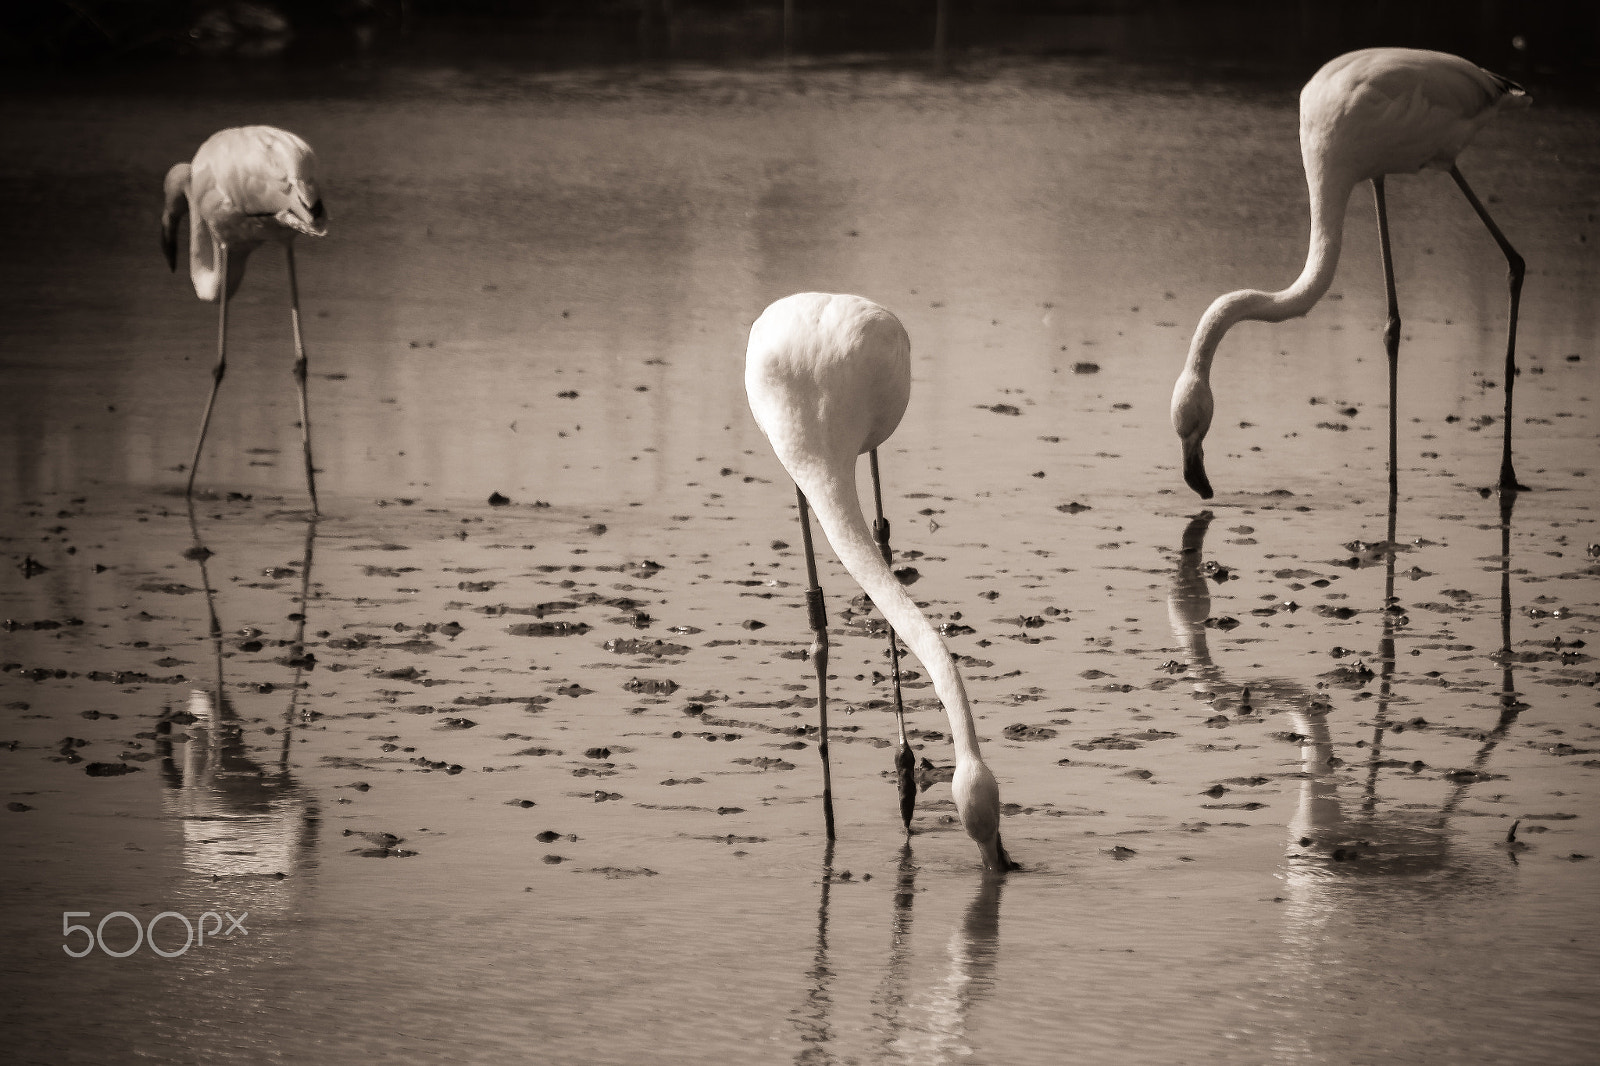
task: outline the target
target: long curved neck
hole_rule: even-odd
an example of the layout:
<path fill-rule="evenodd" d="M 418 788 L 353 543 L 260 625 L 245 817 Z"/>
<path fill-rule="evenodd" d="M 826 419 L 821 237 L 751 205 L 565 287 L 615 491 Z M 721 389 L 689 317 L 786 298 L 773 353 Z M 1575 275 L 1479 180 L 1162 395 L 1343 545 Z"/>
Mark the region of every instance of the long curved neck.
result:
<path fill-rule="evenodd" d="M 221 244 L 213 238 L 210 229 L 198 215 L 191 213 L 189 226 L 190 250 L 190 275 L 196 294 L 202 301 L 213 302 L 218 300 L 222 283 L 221 269 L 216 261 L 221 254 Z"/>
<path fill-rule="evenodd" d="M 859 503 L 855 477 L 855 457 L 838 466 L 808 463 L 790 470 L 810 504 L 840 560 L 923 665 L 947 713 L 958 763 L 982 762 L 976 730 L 963 680 L 936 630 L 893 575 L 873 539 Z"/>
<path fill-rule="evenodd" d="M 163 214 L 163 239 L 170 261 L 175 251 L 176 229 L 179 222 L 187 216 L 189 233 L 189 272 L 196 295 L 204 302 L 217 302 L 224 288 L 224 280 L 219 261 L 222 257 L 222 243 L 193 201 L 190 165 L 180 163 L 170 171 L 165 184 L 166 205 Z M 226 293 L 231 297 L 241 285 L 248 256 L 256 245 L 246 242 L 235 242 L 227 254 Z"/>
<path fill-rule="evenodd" d="M 1270 293 L 1257 290 L 1240 290 L 1218 297 L 1203 315 L 1192 340 L 1185 368 L 1187 372 L 1208 381 L 1211 363 L 1221 339 L 1235 323 L 1246 320 L 1277 322 L 1305 315 L 1329 289 L 1335 274 L 1342 245 L 1343 223 L 1354 181 L 1342 175 L 1330 174 L 1308 159 L 1307 179 L 1310 203 L 1311 230 L 1307 260 L 1299 277 L 1288 288 Z"/>
<path fill-rule="evenodd" d="M 222 257 L 223 245 L 205 222 L 196 223 L 196 217 L 191 213 L 190 224 L 190 274 L 197 295 L 202 301 L 217 302 L 225 282 L 218 261 Z M 243 279 L 248 256 L 256 247 L 255 243 L 235 242 L 226 251 L 226 293 L 230 298 L 238 291 Z"/>

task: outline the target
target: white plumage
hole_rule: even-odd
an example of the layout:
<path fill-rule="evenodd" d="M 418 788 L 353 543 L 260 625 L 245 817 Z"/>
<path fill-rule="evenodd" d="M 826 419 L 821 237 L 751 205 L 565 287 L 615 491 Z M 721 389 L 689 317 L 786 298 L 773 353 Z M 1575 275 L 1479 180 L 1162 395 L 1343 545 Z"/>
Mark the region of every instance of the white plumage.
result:
<path fill-rule="evenodd" d="M 293 369 L 298 384 L 307 481 L 313 514 L 317 509 L 306 391 L 306 356 L 301 329 L 293 249 L 295 235 L 322 236 L 326 231 L 326 215 L 316 181 L 314 153 L 306 142 L 295 134 L 266 125 L 224 129 L 205 140 L 191 162 L 175 164 L 165 177 L 161 240 L 170 269 L 177 270 L 177 227 L 187 217 L 190 231 L 190 277 L 198 298 L 219 303 L 218 358 L 189 473 L 186 494 L 192 495 L 199 460 L 226 361 L 227 302 L 241 284 L 249 254 L 268 240 L 285 246 L 296 360 Z"/>
<path fill-rule="evenodd" d="M 942 639 L 900 584 L 874 542 L 857 496 L 856 459 L 884 442 L 898 426 L 910 395 L 910 344 L 902 323 L 883 307 L 858 296 L 804 293 L 777 300 L 753 323 L 747 355 L 745 382 L 752 413 L 802 494 L 801 522 L 808 523 L 803 506 L 809 503 L 840 560 L 925 667 L 948 716 L 957 761 L 952 790 L 963 826 L 979 847 L 986 867 L 1003 871 L 1013 866 L 1001 843 L 999 790 L 995 777 L 983 761 L 964 683 Z M 826 644 L 812 649 L 825 655 Z"/>
<path fill-rule="evenodd" d="M 1338 263 L 1345 212 L 1353 186 L 1365 180 L 1373 181 L 1389 306 L 1385 335 L 1391 370 L 1390 435 L 1394 439 L 1395 402 L 1394 387 L 1400 323 L 1390 255 L 1383 185 L 1384 175 L 1436 168 L 1448 171 L 1506 256 L 1511 272 L 1511 305 L 1505 388 L 1507 414 L 1500 485 L 1504 492 L 1518 488 L 1511 465 L 1510 435 L 1516 320 L 1524 264 L 1460 174 L 1454 162 L 1479 129 L 1501 110 L 1526 106 L 1531 100 L 1520 86 L 1452 54 L 1411 49 L 1375 48 L 1352 52 L 1329 61 L 1307 84 L 1300 95 L 1300 136 L 1310 202 L 1311 234 L 1307 262 L 1297 281 L 1281 291 L 1240 290 L 1218 297 L 1201 318 L 1173 394 L 1171 418 L 1183 445 L 1185 480 L 1205 499 L 1213 495 L 1203 464 L 1202 444 L 1215 408 L 1208 375 L 1218 345 L 1230 327 L 1242 320 L 1280 321 L 1306 314 L 1329 289 Z M 1390 483 L 1395 488 L 1396 476 L 1391 448 Z"/>

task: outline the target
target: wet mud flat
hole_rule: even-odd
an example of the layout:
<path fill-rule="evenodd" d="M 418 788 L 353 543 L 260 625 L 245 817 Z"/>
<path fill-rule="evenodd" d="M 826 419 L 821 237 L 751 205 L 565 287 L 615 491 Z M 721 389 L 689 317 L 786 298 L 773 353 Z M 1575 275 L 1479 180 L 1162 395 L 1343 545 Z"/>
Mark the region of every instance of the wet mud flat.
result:
<path fill-rule="evenodd" d="M 1575 146 L 1592 117 L 1560 111 L 1487 136 L 1482 168 L 1509 187 L 1507 156 L 1566 153 L 1504 223 L 1538 272 L 1525 303 L 1515 506 L 1496 499 L 1500 279 L 1493 256 L 1414 182 L 1403 254 L 1402 493 L 1392 516 L 1383 497 L 1385 424 L 1375 243 L 1354 219 L 1336 297 L 1305 320 L 1230 338 L 1206 505 L 1184 490 L 1164 412 L 1189 325 L 1217 291 L 1291 276 L 1304 249 L 1291 102 L 1161 87 L 1085 97 L 1024 75 L 971 87 L 822 74 L 803 101 L 782 78 L 643 92 L 551 93 L 530 103 L 462 91 L 409 120 L 401 103 L 276 103 L 342 165 L 348 234 L 303 251 L 325 513 L 305 512 L 287 365 L 261 356 L 284 330 L 265 252 L 241 295 L 239 352 L 192 515 L 174 492 L 205 383 L 209 310 L 167 286 L 148 233 L 131 225 L 97 258 L 61 253 L 40 274 L 129 275 L 108 305 L 37 307 L 7 372 L 36 390 L 32 409 L 11 398 L 0 665 L 6 1024 L 24 1061 L 101 1061 L 141 1054 L 236 1062 L 358 1054 L 584 1062 L 812 1057 L 880 1061 L 1054 1061 L 1070 1046 L 1092 1061 L 1574 1061 L 1598 1034 L 1596 580 L 1594 357 L 1582 297 L 1594 267 L 1565 215 L 1592 159 Z M 894 813 L 888 660 L 880 620 L 824 551 L 837 706 L 832 743 L 840 841 L 823 840 L 799 542 L 789 484 L 742 407 L 742 332 L 768 298 L 807 286 L 868 291 L 903 314 L 917 359 L 911 411 L 883 454 L 898 566 L 960 662 L 1007 808 L 1003 835 L 1022 872 L 986 879 L 949 801 L 947 724 L 913 659 L 906 691 L 925 791 L 908 841 Z M 1134 240 L 1151 202 L 1227 202 L 1204 183 L 1172 185 L 1134 148 L 1096 162 L 1037 147 L 1066 115 L 1089 144 L 1172 144 L 1184 122 L 1231 134 L 1234 172 L 1283 203 L 1254 228 L 1164 219 L 1183 265 Z M 179 954 L 67 957 L 62 912 L 248 914 L 247 926 Z M 378 180 L 401 156 L 381 130 L 410 120 L 467 153 L 477 185 L 418 167 L 397 183 Z M 897 147 L 924 164 L 923 189 L 961 221 L 932 236 L 871 172 Z M 488 232 L 476 208 L 525 194 L 611 204 L 597 216 L 539 212 L 541 233 Z M 477 132 L 503 123 L 567 154 L 538 195 Z M 119 109 L 62 102 L 23 131 L 101 130 Z M 801 155 L 758 131 L 770 106 L 806 119 L 816 135 Z M 1072 196 L 1058 184 L 1066 163 L 1121 176 L 1125 190 Z M 977 158 L 999 156 L 1010 184 L 999 199 L 962 191 Z M 744 153 L 690 166 L 668 143 L 724 144 L 736 131 Z M 404 228 L 388 196 L 451 208 Z M 389 247 L 387 288 L 358 268 L 364 245 Z M 104 927 L 113 952 L 134 942 L 120 918 Z M 170 921 L 150 938 L 170 952 L 183 942 Z M 471 281 L 454 293 L 424 260 Z M 664 153 L 671 181 L 642 177 Z M 1193 265 L 1219 239 L 1221 266 Z"/>

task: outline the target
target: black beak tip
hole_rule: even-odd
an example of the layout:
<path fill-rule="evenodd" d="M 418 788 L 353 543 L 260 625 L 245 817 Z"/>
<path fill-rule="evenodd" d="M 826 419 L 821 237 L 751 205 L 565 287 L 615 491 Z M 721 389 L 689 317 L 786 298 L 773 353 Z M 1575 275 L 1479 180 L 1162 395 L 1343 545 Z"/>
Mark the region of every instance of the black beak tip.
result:
<path fill-rule="evenodd" d="M 1185 461 L 1184 478 L 1189 487 L 1193 490 L 1203 499 L 1211 499 L 1214 494 L 1202 462 L 1197 456 Z"/>
<path fill-rule="evenodd" d="M 996 844 L 998 867 L 998 872 L 1005 873 L 1023 869 L 1020 864 L 1011 859 L 1001 842 L 997 839 Z"/>

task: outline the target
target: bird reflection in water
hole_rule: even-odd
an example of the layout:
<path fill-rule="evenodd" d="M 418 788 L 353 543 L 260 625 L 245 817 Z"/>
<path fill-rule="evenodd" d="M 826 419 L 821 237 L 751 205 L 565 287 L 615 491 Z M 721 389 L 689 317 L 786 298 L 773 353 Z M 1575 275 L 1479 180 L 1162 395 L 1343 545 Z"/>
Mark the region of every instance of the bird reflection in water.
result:
<path fill-rule="evenodd" d="M 1393 720 L 1397 636 L 1409 623 L 1395 593 L 1396 563 L 1400 548 L 1396 540 L 1397 499 L 1390 495 L 1385 542 L 1357 546 L 1359 565 L 1385 565 L 1385 584 L 1376 674 L 1365 673 L 1366 666 L 1351 667 L 1351 677 L 1376 684 L 1371 736 L 1362 744 L 1365 757 L 1358 803 L 1349 806 L 1341 797 L 1339 772 L 1345 762 L 1336 755 L 1328 716 L 1333 706 L 1324 696 L 1293 680 L 1254 677 L 1243 684 L 1225 677 L 1212 659 L 1206 641 L 1210 599 L 1203 557 L 1204 536 L 1213 516 L 1205 511 L 1189 520 L 1168 601 L 1170 625 L 1188 660 L 1183 666 L 1199 697 L 1217 703 L 1237 692 L 1236 711 L 1247 708 L 1253 713 L 1287 712 L 1301 744 L 1301 785 L 1297 806 L 1288 826 L 1288 862 L 1285 873 L 1293 899 L 1313 896 L 1329 877 L 1434 873 L 1466 862 L 1450 855 L 1448 822 L 1474 783 L 1485 778 L 1488 758 L 1524 706 L 1515 689 L 1510 634 L 1510 532 L 1515 493 L 1501 496 L 1500 598 L 1502 686 L 1500 719 L 1485 735 L 1470 765 L 1444 773 L 1451 790 L 1439 804 L 1406 804 L 1380 810 L 1379 777 L 1384 768 L 1419 774 L 1426 766 L 1385 757 L 1385 739 L 1409 724 Z"/>
<path fill-rule="evenodd" d="M 907 1062 L 933 1063 L 982 1061 L 970 1040 L 970 1016 L 974 1008 L 994 990 L 999 950 L 999 908 L 1005 879 L 997 872 L 987 871 L 980 879 L 960 925 L 952 929 L 946 944 L 949 965 L 944 977 L 910 1002 L 911 1024 L 904 1026 L 891 1045 Z"/>
<path fill-rule="evenodd" d="M 1208 621 L 1212 621 L 1209 579 L 1226 580 L 1226 572 L 1221 568 L 1208 569 L 1204 557 L 1204 541 L 1214 514 L 1207 509 L 1189 518 L 1182 535 L 1182 545 L 1168 598 L 1169 625 L 1185 657 L 1185 662 L 1168 664 L 1168 670 L 1180 670 L 1193 685 L 1195 698 L 1212 705 L 1216 710 L 1229 710 L 1237 716 L 1249 718 L 1276 707 L 1309 700 L 1313 693 L 1294 680 L 1268 676 L 1253 677 L 1244 682 L 1227 678 L 1212 658 L 1207 640 Z"/>
<path fill-rule="evenodd" d="M 872 997 L 872 1018 L 882 1033 L 883 1057 L 915 1063 L 970 1062 L 977 1051 L 969 1041 L 971 1011 L 994 990 L 999 949 L 1000 903 L 1005 879 L 1003 871 L 984 871 L 959 924 L 952 928 L 946 943 L 947 963 L 942 976 L 921 990 L 909 991 L 917 976 L 912 920 L 918 870 L 909 841 L 901 849 L 890 919 L 890 948 L 884 972 Z M 834 844 L 828 842 L 824 855 L 817 919 L 817 940 L 809 970 L 806 1005 L 792 1014 L 801 1039 L 796 1064 L 834 1063 L 832 1052 L 835 966 L 829 955 L 829 903 L 833 886 L 851 881 L 849 873 L 834 874 Z"/>
<path fill-rule="evenodd" d="M 182 822 L 184 864 L 191 872 L 216 877 L 284 877 L 309 865 L 320 815 L 312 795 L 293 778 L 288 762 L 294 728 L 301 720 L 302 678 L 315 662 L 303 649 L 316 523 L 314 518 L 307 523 L 294 637 L 280 662 L 292 669 L 289 704 L 284 713 L 275 758 L 264 760 L 247 745 L 242 721 L 224 679 L 223 636 L 207 562 L 212 553 L 203 544 L 191 504 L 190 521 L 195 543 L 185 554 L 197 564 L 207 604 L 215 673 L 211 687 L 192 689 L 185 709 L 168 708 L 158 724 L 158 752 L 167 789 L 162 799 L 166 816 Z"/>
<path fill-rule="evenodd" d="M 1413 804 L 1391 811 L 1379 810 L 1379 777 L 1384 768 L 1417 775 L 1425 764 L 1384 757 L 1385 738 L 1415 723 L 1393 721 L 1396 637 L 1409 623 L 1395 593 L 1397 545 L 1395 497 L 1390 496 L 1386 544 L 1367 547 L 1385 562 L 1385 593 L 1372 732 L 1366 744 L 1365 772 L 1356 813 L 1345 814 L 1334 773 L 1341 764 L 1335 753 L 1326 714 L 1300 708 L 1291 712 L 1297 733 L 1302 737 L 1302 789 L 1298 809 L 1290 824 L 1287 874 L 1291 889 L 1326 879 L 1330 875 L 1430 875 L 1449 870 L 1455 883 L 1468 873 L 1469 860 L 1451 852 L 1449 821 L 1474 784 L 1489 776 L 1485 769 L 1490 756 L 1525 706 L 1516 692 L 1511 644 L 1510 533 L 1516 494 L 1507 492 L 1500 498 L 1500 610 L 1501 648 L 1495 657 L 1502 666 L 1500 713 L 1494 726 L 1484 734 L 1470 764 L 1443 772 L 1451 790 L 1437 806 Z"/>

